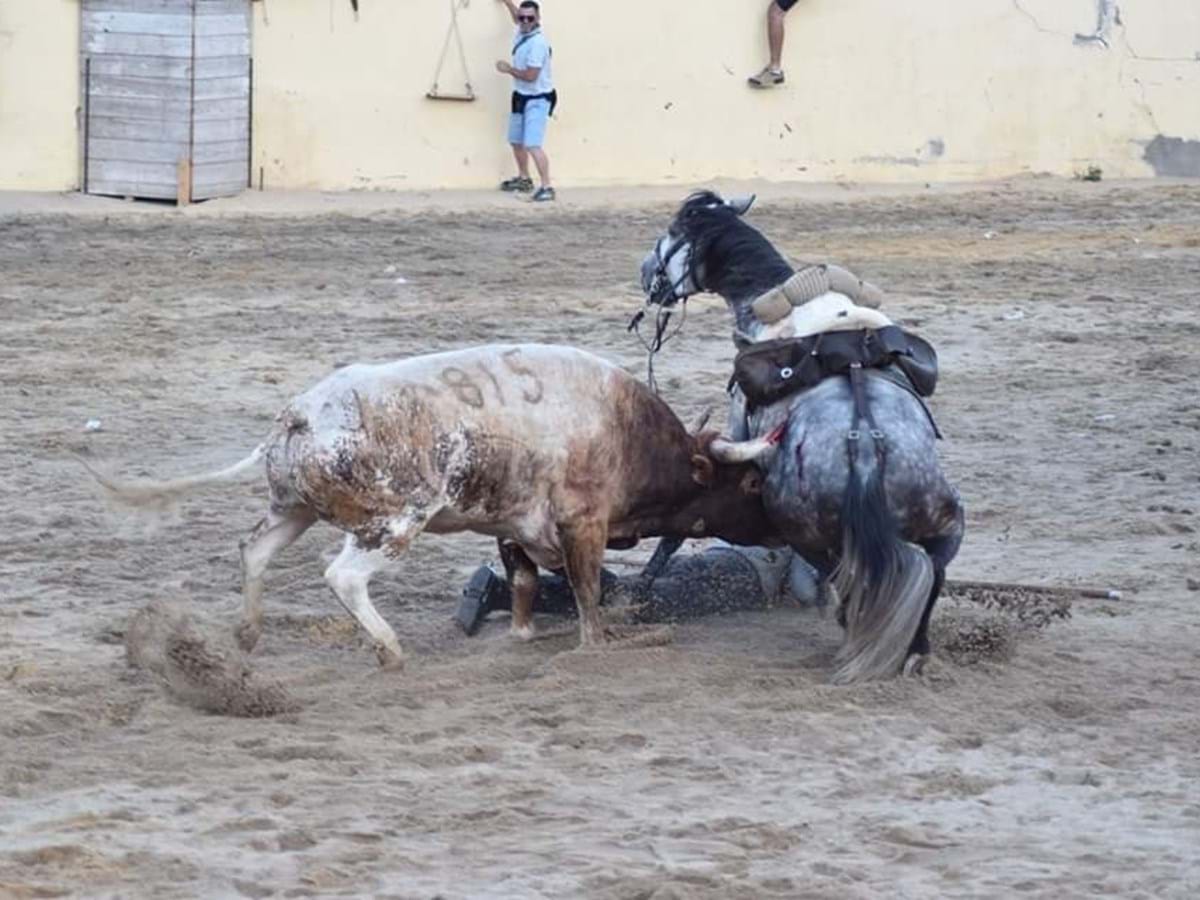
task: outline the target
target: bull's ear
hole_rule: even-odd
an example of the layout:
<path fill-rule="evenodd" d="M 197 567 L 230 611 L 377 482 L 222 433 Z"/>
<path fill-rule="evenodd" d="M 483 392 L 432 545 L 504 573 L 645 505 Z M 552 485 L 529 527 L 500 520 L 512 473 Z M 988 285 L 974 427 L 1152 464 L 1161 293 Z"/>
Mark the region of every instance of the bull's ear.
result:
<path fill-rule="evenodd" d="M 735 211 L 738 216 L 744 215 L 751 207 L 755 201 L 756 195 L 752 194 L 744 197 L 734 197 L 727 200 L 726 204 Z"/>
<path fill-rule="evenodd" d="M 743 493 L 749 495 L 761 495 L 762 491 L 762 477 L 760 472 L 756 469 L 752 468 L 743 477 L 740 483 L 740 488 Z"/>
<path fill-rule="evenodd" d="M 692 470 L 692 479 L 698 484 L 706 487 L 712 484 L 715 474 L 715 466 L 713 460 L 707 455 L 698 453 L 691 456 Z"/>

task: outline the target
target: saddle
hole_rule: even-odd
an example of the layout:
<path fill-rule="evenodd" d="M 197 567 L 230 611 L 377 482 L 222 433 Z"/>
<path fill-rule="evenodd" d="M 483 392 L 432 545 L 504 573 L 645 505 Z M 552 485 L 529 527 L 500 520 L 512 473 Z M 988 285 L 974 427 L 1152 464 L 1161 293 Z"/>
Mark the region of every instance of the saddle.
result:
<path fill-rule="evenodd" d="M 813 387 L 826 378 L 835 375 L 849 375 L 853 368 L 885 370 L 880 374 L 896 374 L 893 379 L 921 398 L 932 396 L 937 380 L 937 358 L 935 350 L 928 342 L 893 325 L 880 328 L 826 332 L 799 338 L 788 338 L 751 344 L 736 355 L 730 387 L 736 383 L 746 398 L 748 409 L 770 404 L 797 392 Z"/>

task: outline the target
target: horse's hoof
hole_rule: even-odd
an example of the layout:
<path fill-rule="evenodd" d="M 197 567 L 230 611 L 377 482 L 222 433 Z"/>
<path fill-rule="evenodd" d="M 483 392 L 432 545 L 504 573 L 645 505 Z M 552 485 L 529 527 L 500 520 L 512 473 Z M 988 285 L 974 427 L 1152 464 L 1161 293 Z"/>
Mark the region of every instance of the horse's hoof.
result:
<path fill-rule="evenodd" d="M 250 653 L 256 646 L 261 636 L 262 629 L 260 624 L 244 621 L 239 624 L 235 630 L 235 639 L 240 649 L 246 653 Z"/>
<path fill-rule="evenodd" d="M 510 633 L 514 638 L 523 642 L 527 642 L 532 641 L 535 637 L 535 630 L 532 623 L 520 626 L 514 623 L 511 627 Z"/>
<path fill-rule="evenodd" d="M 400 653 L 382 645 L 376 646 L 376 653 L 381 670 L 386 671 L 401 671 L 404 667 L 404 658 Z"/>
<path fill-rule="evenodd" d="M 908 657 L 903 667 L 902 674 L 906 677 L 918 677 L 922 675 L 928 658 L 928 654 L 914 654 Z"/>

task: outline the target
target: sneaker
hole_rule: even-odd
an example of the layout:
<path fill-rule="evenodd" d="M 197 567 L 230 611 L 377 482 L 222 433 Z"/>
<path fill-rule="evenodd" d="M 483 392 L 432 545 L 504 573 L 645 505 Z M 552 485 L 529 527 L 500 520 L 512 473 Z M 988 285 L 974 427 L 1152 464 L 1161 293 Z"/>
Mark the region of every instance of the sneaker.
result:
<path fill-rule="evenodd" d="M 500 186 L 500 190 L 508 192 L 529 192 L 533 190 L 533 183 L 531 178 L 523 176 L 515 176 L 501 182 Z"/>
<path fill-rule="evenodd" d="M 532 195 L 531 200 L 535 202 L 539 202 L 552 201 L 556 199 L 554 187 L 542 186 Z"/>
<path fill-rule="evenodd" d="M 500 599 L 506 584 L 488 565 L 483 565 L 474 573 L 463 591 L 462 598 L 454 619 L 468 636 L 476 633 L 490 612 L 499 607 L 493 605 L 494 601 Z"/>
<path fill-rule="evenodd" d="M 754 88 L 759 89 L 770 88 L 784 83 L 785 79 L 784 74 L 782 70 L 773 70 L 768 66 L 755 75 L 751 76 L 747 79 L 749 85 Z"/>

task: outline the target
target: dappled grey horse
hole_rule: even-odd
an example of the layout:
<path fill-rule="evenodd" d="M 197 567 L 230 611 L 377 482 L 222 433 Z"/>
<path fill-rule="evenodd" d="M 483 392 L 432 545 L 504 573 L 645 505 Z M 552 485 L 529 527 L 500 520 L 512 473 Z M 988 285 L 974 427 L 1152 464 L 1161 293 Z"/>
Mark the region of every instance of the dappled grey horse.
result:
<path fill-rule="evenodd" d="M 758 461 L 766 472 L 763 497 L 769 519 L 781 538 L 831 582 L 839 600 L 838 617 L 846 632 L 832 680 L 850 682 L 918 672 L 929 652 L 928 623 L 949 563 L 958 551 L 965 526 L 959 495 L 943 476 L 936 454 L 936 430 L 919 397 L 879 370 L 864 369 L 858 379 L 862 393 L 857 403 L 850 376 L 834 375 L 810 388 L 749 411 L 735 394 L 730 427 L 756 437 L 784 426 L 784 434 L 775 453 Z M 779 334 L 756 317 L 752 302 L 789 280 L 795 271 L 766 238 L 742 219 L 750 201 L 728 201 L 707 190 L 690 196 L 642 263 L 642 284 L 649 304 L 666 310 L 699 292 L 720 294 L 735 316 L 738 340 L 743 344 Z"/>

